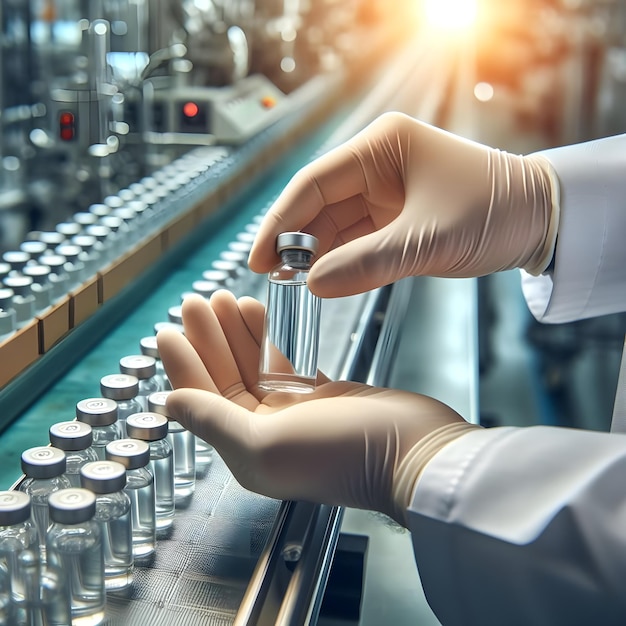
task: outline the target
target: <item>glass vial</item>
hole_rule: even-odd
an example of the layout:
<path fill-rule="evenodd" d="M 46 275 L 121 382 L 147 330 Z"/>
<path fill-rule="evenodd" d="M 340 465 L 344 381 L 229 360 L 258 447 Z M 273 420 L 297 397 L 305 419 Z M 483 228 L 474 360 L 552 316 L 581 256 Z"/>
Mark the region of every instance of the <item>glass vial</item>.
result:
<path fill-rule="evenodd" d="M 66 584 L 66 578 L 58 568 L 42 564 L 39 556 L 36 551 L 25 550 L 18 555 L 18 577 L 21 582 L 23 592 L 12 598 L 13 604 L 14 621 L 8 624 L 19 626 L 69 626 L 72 622 L 69 593 Z"/>
<path fill-rule="evenodd" d="M 132 537 L 131 504 L 129 496 L 123 491 L 126 485 L 126 468 L 121 464 L 114 461 L 93 461 L 82 466 L 80 474 L 81 486 L 96 494 L 96 510 L 94 518 L 100 525 L 103 548 L 105 587 L 106 591 L 116 591 L 128 588 L 132 584 L 134 566 Z"/>
<path fill-rule="evenodd" d="M 156 546 L 156 514 L 154 480 L 147 466 L 150 460 L 150 452 L 149 445 L 145 442 L 132 439 L 122 439 L 108 444 L 106 448 L 107 460 L 115 461 L 122 464 L 126 469 L 127 482 L 124 489 L 131 501 L 131 510 L 133 549 L 133 555 L 136 563 L 145 562 L 153 556 Z"/>
<path fill-rule="evenodd" d="M 286 232 L 278 235 L 276 248 L 281 257 L 281 263 L 269 273 L 266 309 L 259 368 L 259 385 L 263 390 L 302 393 L 313 392 L 316 384 L 321 306 L 321 300 L 311 293 L 307 285 L 307 276 L 318 247 L 318 240 L 311 235 L 299 232 Z"/>
<path fill-rule="evenodd" d="M 87 398 L 78 402 L 76 406 L 76 417 L 78 421 L 88 424 L 92 429 L 92 446 L 99 460 L 105 460 L 106 456 L 105 447 L 111 441 L 116 440 L 121 438 L 121 432 L 117 422 L 118 420 L 118 410 L 117 401 L 107 398 Z"/>
<path fill-rule="evenodd" d="M 156 527 L 157 537 L 166 536 L 173 525 L 175 510 L 174 471 L 173 448 L 167 439 L 168 431 L 168 421 L 166 417 L 157 413 L 143 412 L 129 416 L 126 423 L 129 437 L 144 441 L 150 446 L 150 459 L 149 468 L 154 478 L 155 494 Z"/>
<path fill-rule="evenodd" d="M 128 416 L 134 413 L 140 412 L 144 409 L 141 404 L 137 399 L 137 395 L 139 391 L 139 381 L 137 377 L 127 374 L 111 374 L 101 378 L 100 384 L 100 388 L 102 396 L 116 401 L 118 409 L 118 425 L 122 439 L 126 437 L 125 421 Z"/>
<path fill-rule="evenodd" d="M 28 494 L 18 491 L 0 491 L 0 563 L 5 564 L 10 583 L 11 596 L 18 598 L 24 595 L 23 581 L 18 577 L 18 558 L 23 551 L 29 550 L 38 556 L 39 546 L 39 541 L 36 527 L 31 519 L 31 500 Z"/>
<path fill-rule="evenodd" d="M 140 349 L 142 354 L 153 357 L 156 362 L 157 377 L 159 380 L 160 390 L 171 390 L 172 388 L 171 384 L 168 378 L 161 360 L 158 348 L 156 336 L 152 335 L 141 338 L 140 342 Z"/>
<path fill-rule="evenodd" d="M 120 359 L 119 364 L 121 373 L 135 376 L 138 380 L 138 388 L 137 399 L 141 405 L 143 411 L 147 411 L 147 397 L 152 393 L 162 390 L 157 374 L 156 361 L 154 357 L 143 355 L 128 355 Z"/>
<path fill-rule="evenodd" d="M 16 312 L 13 305 L 13 300 L 14 294 L 13 290 L 2 287 L 2 283 L 0 281 L 0 343 L 1 343 L 15 332 L 17 328 Z"/>
<path fill-rule="evenodd" d="M 53 493 L 72 486 L 65 474 L 66 468 L 66 457 L 63 451 L 52 446 L 40 446 L 25 450 L 21 456 L 21 465 L 25 478 L 17 488 L 31 497 L 31 515 L 37 529 L 42 562 L 46 562 L 46 535 L 49 525 L 49 513 L 48 498 Z"/>
<path fill-rule="evenodd" d="M 64 451 L 66 456 L 66 469 L 65 474 L 72 487 L 80 487 L 80 469 L 85 463 L 99 459 L 96 452 L 92 447 L 93 435 L 91 426 L 78 420 L 61 422 L 52 425 L 49 430 L 49 436 L 51 445 Z"/>
<path fill-rule="evenodd" d="M 148 397 L 149 411 L 164 415 L 168 420 L 168 440 L 173 449 L 174 455 L 174 471 L 175 507 L 180 508 L 187 507 L 195 491 L 196 476 L 195 435 L 186 429 L 179 423 L 169 419 L 166 407 L 166 402 L 169 392 L 158 392 Z"/>
<path fill-rule="evenodd" d="M 70 600 L 72 626 L 96 626 L 104 621 L 105 613 L 105 595 L 102 538 L 99 524 L 93 519 L 96 511 L 96 497 L 90 490 L 79 488 L 71 488 L 55 492 L 49 497 L 50 519 L 52 523 L 47 533 L 47 548 L 50 564 L 65 574 Z"/>

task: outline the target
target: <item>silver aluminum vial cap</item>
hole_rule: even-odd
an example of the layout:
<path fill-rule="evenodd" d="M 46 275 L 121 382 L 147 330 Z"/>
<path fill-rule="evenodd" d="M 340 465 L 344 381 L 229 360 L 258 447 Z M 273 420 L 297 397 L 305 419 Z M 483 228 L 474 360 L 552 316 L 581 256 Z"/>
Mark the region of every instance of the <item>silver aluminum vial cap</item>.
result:
<path fill-rule="evenodd" d="M 157 413 L 164 416 L 168 419 L 170 417 L 167 412 L 166 406 L 166 402 L 169 395 L 170 391 L 159 391 L 153 393 L 148 396 L 148 410 L 151 412 Z"/>
<path fill-rule="evenodd" d="M 126 430 L 129 437 L 135 439 L 146 441 L 157 441 L 165 438 L 168 433 L 168 419 L 163 415 L 153 412 L 141 412 L 130 415 L 126 420 Z"/>
<path fill-rule="evenodd" d="M 138 379 L 136 376 L 127 374 L 112 374 L 101 377 L 100 386 L 101 393 L 104 397 L 116 400 L 129 400 L 135 398 L 138 392 Z"/>
<path fill-rule="evenodd" d="M 31 503 L 30 496 L 26 493 L 14 490 L 0 491 L 0 526 L 9 526 L 21 523 L 29 519 L 31 510 Z"/>
<path fill-rule="evenodd" d="M 59 422 L 50 426 L 49 433 L 50 442 L 53 446 L 65 451 L 73 451 L 84 450 L 93 444 L 93 435 L 91 426 L 89 424 L 76 420 L 72 421 Z"/>
<path fill-rule="evenodd" d="M 51 521 L 63 524 L 78 524 L 92 519 L 96 510 L 96 495 L 87 489 L 81 488 L 66 488 L 50 494 L 48 501 L 50 517 Z"/>
<path fill-rule="evenodd" d="M 78 420 L 87 424 L 93 427 L 106 426 L 113 424 L 118 420 L 118 407 L 116 402 L 109 398 L 87 398 L 78 402 L 76 406 L 76 416 Z"/>
<path fill-rule="evenodd" d="M 152 357 L 156 359 L 160 359 L 160 358 L 156 336 L 145 336 L 140 341 L 140 349 L 143 355 Z"/>
<path fill-rule="evenodd" d="M 21 456 L 21 464 L 22 470 L 27 477 L 32 478 L 50 478 L 61 475 L 66 471 L 66 457 L 63 450 L 50 446 L 37 446 L 24 451 Z"/>
<path fill-rule="evenodd" d="M 137 469 L 146 466 L 150 460 L 150 449 L 148 444 L 144 441 L 126 438 L 128 439 L 121 439 L 110 442 L 106 445 L 106 456 L 107 460 L 117 461 L 123 465 L 127 469 Z"/>
<path fill-rule="evenodd" d="M 202 276 L 203 280 L 209 282 L 214 282 L 222 286 L 228 281 L 229 276 L 228 272 L 227 272 L 222 269 L 211 269 L 203 271 Z"/>
<path fill-rule="evenodd" d="M 182 325 L 183 321 L 182 314 L 182 305 L 175 305 L 168 308 L 168 320 L 173 323 Z"/>
<path fill-rule="evenodd" d="M 317 252 L 319 246 L 319 242 L 317 238 L 307 233 L 299 232 L 286 232 L 278 235 L 276 246 L 276 251 L 280 254 L 283 250 L 292 249 L 299 249 L 308 251 L 314 254 Z"/>
<path fill-rule="evenodd" d="M 209 298 L 214 292 L 221 288 L 221 286 L 218 282 L 211 280 L 197 280 L 192 283 L 192 288 L 195 293 L 200 295 L 205 298 Z"/>
<path fill-rule="evenodd" d="M 181 424 L 171 419 L 167 412 L 166 403 L 170 391 L 161 391 L 152 393 L 148 397 L 148 407 L 149 411 L 163 415 L 168 419 L 168 433 L 182 432 L 186 429 Z"/>
<path fill-rule="evenodd" d="M 141 380 L 150 378 L 156 374 L 156 361 L 154 357 L 143 355 L 129 355 L 121 358 L 119 364 L 121 373 L 134 376 Z"/>
<path fill-rule="evenodd" d="M 126 475 L 126 467 L 117 461 L 107 460 L 89 462 L 82 466 L 80 470 L 80 476 L 81 486 L 97 494 L 113 493 L 122 490 L 126 485 L 127 480 Z"/>

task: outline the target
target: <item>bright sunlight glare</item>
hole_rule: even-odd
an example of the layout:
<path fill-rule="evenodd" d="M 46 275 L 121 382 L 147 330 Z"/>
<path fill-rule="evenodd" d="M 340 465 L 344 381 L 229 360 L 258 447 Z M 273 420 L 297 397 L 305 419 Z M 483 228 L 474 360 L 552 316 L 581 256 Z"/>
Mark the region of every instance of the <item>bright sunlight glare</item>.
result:
<path fill-rule="evenodd" d="M 452 30 L 456 31 L 471 28 L 474 24 L 476 20 L 477 8 L 477 0 L 423 0 L 425 17 L 430 26 L 435 27 L 439 29 Z"/>
<path fill-rule="evenodd" d="M 474 97 L 481 102 L 487 102 L 494 98 L 494 89 L 492 85 L 488 83 L 484 82 L 480 82 L 475 85 L 474 90 Z"/>

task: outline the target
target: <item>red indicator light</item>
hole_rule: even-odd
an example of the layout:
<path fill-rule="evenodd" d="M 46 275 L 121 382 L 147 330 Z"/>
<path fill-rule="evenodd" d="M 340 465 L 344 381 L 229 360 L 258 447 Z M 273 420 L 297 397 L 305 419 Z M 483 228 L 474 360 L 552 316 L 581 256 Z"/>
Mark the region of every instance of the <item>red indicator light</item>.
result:
<path fill-rule="evenodd" d="M 59 121 L 61 126 L 66 126 L 75 124 L 74 123 L 74 115 L 70 112 L 63 112 L 60 114 Z"/>
<path fill-rule="evenodd" d="M 75 115 L 70 111 L 62 111 L 59 115 L 59 135 L 62 141 L 70 141 L 74 140 L 76 131 L 75 121 L 76 123 Z"/>
<path fill-rule="evenodd" d="M 183 112 L 186 117 L 191 118 L 195 117 L 199 112 L 199 106 L 194 102 L 188 101 L 183 106 Z"/>

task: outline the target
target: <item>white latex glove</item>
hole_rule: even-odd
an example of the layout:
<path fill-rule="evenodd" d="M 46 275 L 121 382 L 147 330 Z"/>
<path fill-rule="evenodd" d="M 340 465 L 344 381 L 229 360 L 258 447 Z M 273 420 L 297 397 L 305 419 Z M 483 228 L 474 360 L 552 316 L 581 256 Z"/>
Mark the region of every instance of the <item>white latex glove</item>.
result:
<path fill-rule="evenodd" d="M 306 166 L 295 175 L 264 218 L 248 259 L 251 270 L 267 273 L 278 261 L 275 248 L 278 233 L 298 230 L 313 234 L 321 241 L 317 259 L 307 279 L 311 291 L 322 297 L 335 297 L 364 292 L 412 275 L 471 277 L 521 266 L 531 274 L 541 274 L 551 261 L 557 235 L 559 190 L 557 175 L 548 161 L 539 155 L 522 156 L 510 154 L 466 140 L 399 113 L 384 114 L 349 141 Z"/>
<path fill-rule="evenodd" d="M 185 298 L 182 311 L 185 334 L 163 329 L 158 335 L 159 351 L 170 380 L 176 390 L 168 397 L 167 408 L 171 417 L 214 446 L 241 485 L 253 491 L 279 499 L 302 500 L 382 511 L 406 526 L 405 514 L 421 469 L 443 445 L 477 426 L 469 424 L 449 407 L 431 398 L 407 392 L 373 387 L 355 382 L 332 382 L 319 372 L 316 391 L 308 395 L 264 392 L 257 387 L 260 339 L 262 335 L 264 307 L 252 298 L 235 299 L 229 292 L 219 291 L 208 302 L 199 296 Z"/>

